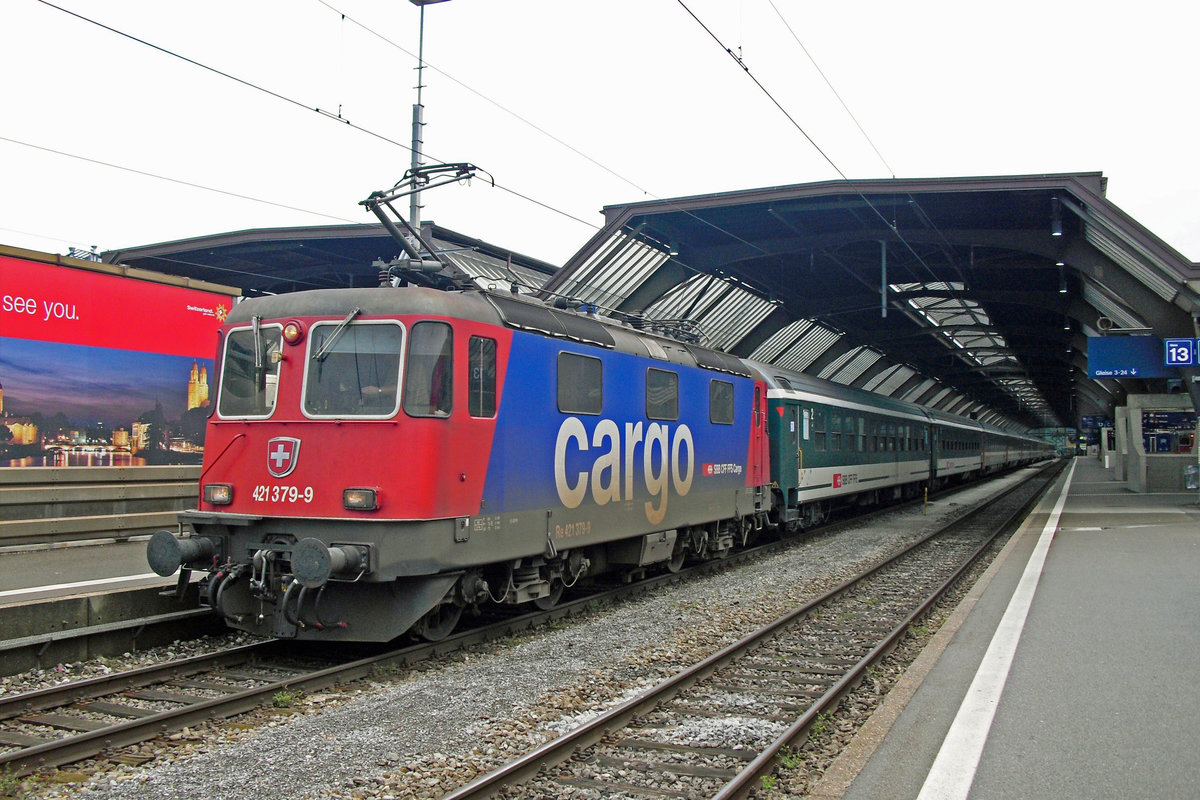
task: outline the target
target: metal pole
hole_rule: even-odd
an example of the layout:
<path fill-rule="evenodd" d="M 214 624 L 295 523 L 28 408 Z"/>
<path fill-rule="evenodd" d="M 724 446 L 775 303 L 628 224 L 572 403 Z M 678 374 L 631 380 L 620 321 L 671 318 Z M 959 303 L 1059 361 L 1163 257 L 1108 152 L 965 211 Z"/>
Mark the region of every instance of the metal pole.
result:
<path fill-rule="evenodd" d="M 880 240 L 881 250 L 881 318 L 887 318 L 887 261 L 886 257 L 887 251 L 887 242 L 884 240 Z"/>
<path fill-rule="evenodd" d="M 412 158 L 411 165 L 414 175 L 422 164 L 423 120 L 422 92 L 423 86 L 423 41 L 424 19 L 425 14 L 424 5 L 420 5 L 419 43 L 417 77 L 417 103 L 413 106 L 412 123 Z M 414 227 L 419 229 L 420 223 L 420 184 L 418 180 L 414 185 L 417 189 L 410 197 L 409 220 Z"/>

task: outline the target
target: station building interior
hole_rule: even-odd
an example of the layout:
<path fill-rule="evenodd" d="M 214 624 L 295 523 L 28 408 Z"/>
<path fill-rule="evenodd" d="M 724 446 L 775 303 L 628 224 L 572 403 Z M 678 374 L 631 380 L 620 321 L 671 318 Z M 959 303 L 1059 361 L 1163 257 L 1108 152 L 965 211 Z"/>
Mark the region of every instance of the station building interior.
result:
<path fill-rule="evenodd" d="M 1134 492 L 1197 489 L 1196 413 L 1200 367 L 1164 363 L 1164 341 L 1181 340 L 1200 346 L 1200 268 L 1106 199 L 1106 179 L 1100 172 L 1016 176 L 823 182 L 606 206 L 603 227 L 562 266 L 546 263 L 425 221 L 420 230 L 445 261 L 481 286 L 531 296 L 585 313 L 594 309 L 646 330 L 658 330 L 737 355 L 1052 440 L 1062 452 L 1095 456 Z M 101 253 L 102 261 L 237 287 L 247 296 L 322 288 L 378 285 L 386 266 L 406 257 L 380 224 L 243 230 Z"/>

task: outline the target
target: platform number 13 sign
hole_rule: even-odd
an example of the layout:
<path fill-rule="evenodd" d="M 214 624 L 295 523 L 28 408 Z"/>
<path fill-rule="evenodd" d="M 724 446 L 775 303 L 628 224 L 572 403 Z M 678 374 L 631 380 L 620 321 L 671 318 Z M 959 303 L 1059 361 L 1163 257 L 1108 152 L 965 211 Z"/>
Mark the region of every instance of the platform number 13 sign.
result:
<path fill-rule="evenodd" d="M 1164 339 L 1165 349 L 1165 358 L 1164 365 L 1169 366 L 1195 366 L 1198 340 L 1194 339 Z"/>

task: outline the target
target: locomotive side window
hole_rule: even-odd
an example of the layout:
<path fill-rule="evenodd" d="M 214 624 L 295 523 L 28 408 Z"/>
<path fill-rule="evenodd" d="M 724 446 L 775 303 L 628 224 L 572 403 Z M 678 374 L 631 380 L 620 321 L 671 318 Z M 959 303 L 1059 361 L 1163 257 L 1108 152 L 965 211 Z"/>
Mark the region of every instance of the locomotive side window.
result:
<path fill-rule="evenodd" d="M 561 351 L 558 356 L 557 395 L 558 410 L 564 413 L 600 414 L 603 407 L 603 366 L 600 359 Z"/>
<path fill-rule="evenodd" d="M 418 322 L 412 328 L 406 367 L 403 404 L 405 412 L 412 416 L 448 417 L 452 411 L 453 388 L 453 332 L 448 324 L 440 322 Z"/>
<path fill-rule="evenodd" d="M 384 418 L 393 416 L 397 409 L 397 395 L 403 339 L 403 330 L 397 324 L 365 322 L 344 326 L 334 323 L 317 323 L 312 329 L 304 390 L 303 410 L 306 415 L 317 417 L 361 417 Z"/>
<path fill-rule="evenodd" d="M 677 420 L 679 415 L 678 390 L 678 373 L 651 368 L 646 371 L 646 391 L 645 402 L 647 418 L 652 419 L 672 421 Z"/>
<path fill-rule="evenodd" d="M 469 341 L 469 413 L 475 417 L 494 417 L 496 412 L 496 340 L 472 335 Z"/>
<path fill-rule="evenodd" d="M 734 421 L 734 386 L 730 382 L 718 380 L 711 380 L 709 396 L 710 404 L 710 422 L 714 424 L 732 425 Z"/>
<path fill-rule="evenodd" d="M 258 333 L 258 354 L 256 359 L 255 333 L 252 328 L 234 330 L 227 337 L 219 389 L 218 410 L 222 417 L 267 417 L 275 408 L 280 363 L 271 356 L 281 351 L 281 326 L 263 326 Z"/>

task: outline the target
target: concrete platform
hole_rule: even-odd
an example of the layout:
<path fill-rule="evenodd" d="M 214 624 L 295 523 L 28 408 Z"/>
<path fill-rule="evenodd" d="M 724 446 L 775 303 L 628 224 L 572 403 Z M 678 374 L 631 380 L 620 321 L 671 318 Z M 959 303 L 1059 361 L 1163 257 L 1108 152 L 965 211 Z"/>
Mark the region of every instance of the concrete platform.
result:
<path fill-rule="evenodd" d="M 1075 461 L 863 730 L 810 796 L 851 800 L 1011 800 L 1015 798 L 1200 798 L 1200 551 L 1200 510 L 1196 494 L 1136 494 L 1126 490 L 1097 460 L 1081 458 Z"/>
<path fill-rule="evenodd" d="M 148 586 L 174 586 L 177 578 L 163 578 L 152 573 L 146 561 L 146 542 L 144 538 L 125 542 L 44 548 L 15 548 L 0 552 L 0 607 L 35 600 L 76 595 L 81 593 Z"/>

